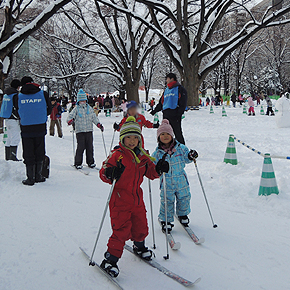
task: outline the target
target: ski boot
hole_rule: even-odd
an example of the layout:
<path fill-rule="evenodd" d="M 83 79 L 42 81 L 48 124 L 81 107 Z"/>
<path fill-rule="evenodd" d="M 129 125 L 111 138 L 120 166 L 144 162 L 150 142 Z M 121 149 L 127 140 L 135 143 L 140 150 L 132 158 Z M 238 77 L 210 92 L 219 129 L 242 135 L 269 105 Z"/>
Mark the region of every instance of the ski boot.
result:
<path fill-rule="evenodd" d="M 135 242 L 134 240 L 133 250 L 136 255 L 138 255 L 141 259 L 149 261 L 156 256 L 155 255 L 148 247 L 145 247 L 145 242 Z"/>
<path fill-rule="evenodd" d="M 79 170 L 83 168 L 83 166 L 81 165 L 74 165 L 77 170 Z"/>
<path fill-rule="evenodd" d="M 101 268 L 111 276 L 115 278 L 119 275 L 119 269 L 117 265 L 117 263 L 119 259 L 115 256 L 112 255 L 108 252 L 107 252 L 104 254 L 105 258 L 102 262 L 100 266 Z"/>
<path fill-rule="evenodd" d="M 96 164 L 94 163 L 90 164 L 87 166 L 90 168 L 95 168 L 96 166 Z"/>
<path fill-rule="evenodd" d="M 184 215 L 186 216 L 178 216 L 178 218 L 180 222 L 184 227 L 188 227 L 188 225 L 190 221 L 188 217 L 189 216 Z"/>
<path fill-rule="evenodd" d="M 162 221 L 161 220 L 162 232 L 165 233 L 166 233 L 166 228 L 167 228 L 168 233 L 172 233 L 171 232 L 174 226 L 175 225 L 169 222 L 168 221 L 167 226 L 166 226 L 166 222 Z"/>

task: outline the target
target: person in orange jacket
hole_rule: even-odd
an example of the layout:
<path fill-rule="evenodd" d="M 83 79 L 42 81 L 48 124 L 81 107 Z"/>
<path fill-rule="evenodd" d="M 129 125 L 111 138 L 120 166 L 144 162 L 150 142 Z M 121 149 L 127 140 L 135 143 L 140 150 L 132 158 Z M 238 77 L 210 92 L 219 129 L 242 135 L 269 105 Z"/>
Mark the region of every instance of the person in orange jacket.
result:
<path fill-rule="evenodd" d="M 143 192 L 141 186 L 144 176 L 152 180 L 160 177 L 163 173 L 169 172 L 169 163 L 163 159 L 159 161 L 156 165 L 153 162 L 154 158 L 150 157 L 143 148 L 141 129 L 139 124 L 134 117 L 130 116 L 122 126 L 120 132 L 120 141 L 119 146 L 115 148 L 104 162 L 100 172 L 100 177 L 102 181 L 111 184 L 116 180 L 115 185 L 109 205 L 112 230 L 113 232 L 108 242 L 104 260 L 102 261 L 101 266 L 107 273 L 113 277 L 119 276 L 119 270 L 117 263 L 122 255 L 125 242 L 130 239 L 133 241 L 133 251 L 144 260 L 151 260 L 154 255 L 152 251 L 145 246 L 145 239 L 148 234 L 148 227 L 146 215 L 146 210 L 143 198 Z"/>

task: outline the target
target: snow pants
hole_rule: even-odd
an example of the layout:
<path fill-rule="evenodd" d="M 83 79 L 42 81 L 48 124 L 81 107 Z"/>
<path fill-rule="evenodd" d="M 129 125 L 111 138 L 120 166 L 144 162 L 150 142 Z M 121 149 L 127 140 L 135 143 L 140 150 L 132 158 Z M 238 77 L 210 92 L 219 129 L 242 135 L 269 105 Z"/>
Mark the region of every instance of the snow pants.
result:
<path fill-rule="evenodd" d="M 172 126 L 175 136 L 176 140 L 183 144 L 185 144 L 185 142 L 182 130 L 182 116 L 178 117 L 170 118 L 168 118 L 169 121 L 171 126 Z M 165 116 L 164 117 L 165 119 Z"/>
<path fill-rule="evenodd" d="M 191 197 L 190 190 L 186 177 L 183 175 L 178 178 L 174 184 L 169 182 L 169 178 L 166 179 L 166 183 L 167 205 L 167 216 L 168 222 L 174 222 L 174 215 L 175 209 L 174 211 L 175 198 L 176 200 L 176 212 L 177 216 L 184 216 L 189 214 L 191 210 L 190 209 L 190 201 Z M 164 194 L 164 182 L 161 188 L 161 200 L 160 205 L 159 220 L 165 221 L 165 217 Z"/>
<path fill-rule="evenodd" d="M 30 165 L 34 165 L 38 162 L 42 162 L 44 160 L 45 154 L 45 136 L 41 136 L 43 137 L 35 137 L 23 138 L 22 136 L 23 155 L 24 163 L 29 166 Z"/>
<path fill-rule="evenodd" d="M 18 146 L 20 142 L 20 127 L 19 120 L 11 119 L 6 119 L 5 121 L 5 125 L 7 129 L 7 134 L 8 138 L 7 138 L 5 146 L 7 147 L 14 146 Z"/>
<path fill-rule="evenodd" d="M 250 115 L 251 113 L 255 114 L 254 108 L 255 107 L 251 106 L 249 107 L 249 111 L 248 111 Z"/>
<path fill-rule="evenodd" d="M 94 159 L 93 154 L 94 154 L 93 145 L 93 132 L 82 132 L 76 134 L 77 144 L 77 148 L 75 158 L 75 164 L 73 165 L 82 165 L 83 161 L 83 154 L 85 150 L 86 152 L 86 162 L 89 166 L 90 165 L 94 163 Z"/>
<path fill-rule="evenodd" d="M 272 107 L 268 107 L 267 110 L 266 115 L 270 115 L 270 112 L 272 116 L 275 115 L 275 114 Z"/>
<path fill-rule="evenodd" d="M 61 120 L 62 119 L 58 119 L 56 120 L 51 120 L 50 123 L 50 135 L 53 136 L 54 136 L 55 132 L 55 126 L 57 127 L 58 135 L 61 139 L 63 135 L 62 131 Z"/>
<path fill-rule="evenodd" d="M 114 205 L 110 210 L 111 224 L 113 232 L 109 240 L 107 245 L 108 249 L 107 250 L 110 254 L 115 256 L 119 258 L 122 256 L 124 246 L 126 241 L 130 239 L 133 241 L 139 242 L 144 241 L 148 234 L 148 227 L 146 215 L 146 211 L 144 203 L 139 206 L 134 206 L 119 207 Z"/>

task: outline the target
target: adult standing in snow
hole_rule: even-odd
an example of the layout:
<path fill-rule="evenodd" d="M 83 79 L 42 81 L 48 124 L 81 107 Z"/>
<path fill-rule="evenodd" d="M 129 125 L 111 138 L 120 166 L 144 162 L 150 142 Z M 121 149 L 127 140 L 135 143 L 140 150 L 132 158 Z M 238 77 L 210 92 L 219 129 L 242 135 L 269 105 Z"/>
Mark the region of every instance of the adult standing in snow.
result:
<path fill-rule="evenodd" d="M 185 88 L 177 81 L 177 76 L 173 73 L 169 73 L 166 77 L 167 86 L 155 109 L 150 112 L 153 115 L 162 110 L 163 114 L 163 119 L 167 119 L 172 127 L 176 138 L 180 143 L 185 144 L 185 142 L 182 131 L 181 123 L 183 114 L 186 108 L 187 104 L 187 92 Z"/>
<path fill-rule="evenodd" d="M 33 83 L 33 79 L 30 77 L 23 77 L 21 81 L 21 91 L 18 97 L 18 102 L 20 121 L 23 152 L 24 163 L 26 164 L 26 169 L 27 179 L 23 181 L 23 184 L 32 186 L 36 183 L 45 181 L 45 179 L 42 175 L 43 162 L 45 157 L 45 136 L 47 132 L 46 124 L 48 115 L 50 115 L 52 108 L 48 93 L 41 90 L 38 84 Z"/>
<path fill-rule="evenodd" d="M 103 103 L 104 105 L 104 111 L 106 115 L 108 109 L 110 112 L 113 106 L 112 101 L 108 93 L 106 97 L 107 98 L 105 98 Z"/>
<path fill-rule="evenodd" d="M 50 120 L 51 118 L 50 125 L 50 136 L 54 136 L 55 132 L 55 126 L 57 127 L 58 135 L 59 138 L 62 138 L 63 135 L 62 130 L 61 122 L 62 108 L 60 104 L 58 103 L 56 98 L 52 96 L 51 101 L 52 107 L 52 111 L 50 115 Z"/>
<path fill-rule="evenodd" d="M 5 146 L 5 158 L 8 162 L 8 160 L 19 161 L 17 158 L 17 148 L 19 144 L 20 140 L 20 127 L 19 123 L 18 104 L 18 96 L 20 85 L 20 80 L 14 79 L 11 83 L 9 88 L 6 89 L 4 93 L 0 114 L 0 118 L 1 117 L 5 119 L 5 125 L 7 129 L 7 135 L 8 137 Z"/>
<path fill-rule="evenodd" d="M 237 99 L 236 94 L 234 91 L 233 94 L 231 96 L 231 100 L 233 104 L 233 107 L 236 107 L 236 103 Z"/>

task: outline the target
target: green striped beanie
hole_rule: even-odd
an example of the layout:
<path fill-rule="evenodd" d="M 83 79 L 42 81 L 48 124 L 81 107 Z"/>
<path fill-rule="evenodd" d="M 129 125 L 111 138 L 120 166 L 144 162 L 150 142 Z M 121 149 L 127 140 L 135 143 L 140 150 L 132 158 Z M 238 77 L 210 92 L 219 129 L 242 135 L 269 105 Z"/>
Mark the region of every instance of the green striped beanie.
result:
<path fill-rule="evenodd" d="M 141 130 L 140 126 L 136 121 L 136 120 L 133 116 L 129 116 L 126 121 L 122 126 L 120 130 L 120 142 L 123 143 L 123 139 L 127 136 L 137 136 L 139 139 L 140 143 L 142 142 L 141 137 Z"/>

